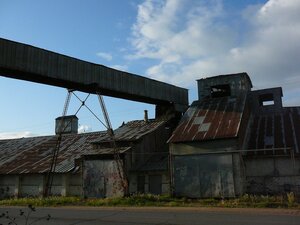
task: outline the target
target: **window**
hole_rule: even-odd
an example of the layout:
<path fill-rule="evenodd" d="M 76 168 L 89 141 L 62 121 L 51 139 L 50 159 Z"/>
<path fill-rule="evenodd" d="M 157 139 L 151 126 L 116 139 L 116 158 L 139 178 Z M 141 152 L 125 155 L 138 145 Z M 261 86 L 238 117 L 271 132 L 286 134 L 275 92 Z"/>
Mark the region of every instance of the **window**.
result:
<path fill-rule="evenodd" d="M 226 85 L 219 85 L 211 86 L 211 97 L 215 98 L 222 97 L 230 96 L 231 95 L 231 91 L 230 86 L 229 84 L 224 84 Z"/>
<path fill-rule="evenodd" d="M 274 98 L 273 94 L 269 93 L 270 94 L 264 94 L 259 96 L 259 105 L 262 106 L 267 106 L 274 105 L 274 103 L 275 105 Z"/>

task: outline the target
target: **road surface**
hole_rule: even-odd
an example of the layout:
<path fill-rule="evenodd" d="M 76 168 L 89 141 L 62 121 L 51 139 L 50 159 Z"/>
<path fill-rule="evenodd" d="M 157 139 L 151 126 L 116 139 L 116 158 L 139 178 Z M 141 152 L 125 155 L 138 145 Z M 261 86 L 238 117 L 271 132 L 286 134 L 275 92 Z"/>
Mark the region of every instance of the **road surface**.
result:
<path fill-rule="evenodd" d="M 30 222 L 50 214 L 52 218 L 48 221 L 44 220 L 39 221 L 33 224 L 54 225 L 107 225 L 193 225 L 277 225 L 300 225 L 300 210 L 270 209 L 237 209 L 215 208 L 180 208 L 158 207 L 115 207 L 117 208 L 109 207 L 49 207 L 45 208 L 37 208 L 30 217 Z M 19 209 L 28 209 L 19 207 L 0 207 L 0 213 L 8 211 L 11 216 L 16 218 L 16 224 L 21 225 L 25 224 L 25 220 L 19 216 Z M 8 221 L 4 218 L 0 218 L 0 224 L 8 224 Z"/>

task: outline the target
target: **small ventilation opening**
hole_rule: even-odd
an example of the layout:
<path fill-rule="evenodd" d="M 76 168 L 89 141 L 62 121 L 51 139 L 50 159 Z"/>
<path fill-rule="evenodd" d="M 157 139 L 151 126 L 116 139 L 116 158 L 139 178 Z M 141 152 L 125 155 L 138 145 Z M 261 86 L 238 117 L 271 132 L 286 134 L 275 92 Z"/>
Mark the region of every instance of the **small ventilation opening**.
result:
<path fill-rule="evenodd" d="M 259 98 L 259 102 L 260 106 L 268 106 L 275 105 L 274 98 L 273 94 L 262 94 L 264 95 L 260 95 Z"/>
<path fill-rule="evenodd" d="M 219 85 L 211 86 L 211 97 L 215 98 L 222 97 L 231 96 L 231 92 L 230 85 L 228 84 L 224 84 L 226 85 Z"/>

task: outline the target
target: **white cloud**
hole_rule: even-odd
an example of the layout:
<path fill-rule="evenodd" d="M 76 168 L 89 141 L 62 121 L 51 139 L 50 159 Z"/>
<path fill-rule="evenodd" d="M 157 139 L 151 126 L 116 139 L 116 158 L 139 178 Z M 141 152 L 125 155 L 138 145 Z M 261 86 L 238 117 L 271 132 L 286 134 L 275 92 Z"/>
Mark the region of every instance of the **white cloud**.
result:
<path fill-rule="evenodd" d="M 24 131 L 22 132 L 1 132 L 0 135 L 0 139 L 14 139 L 28 137 L 37 136 L 32 133 L 28 131 Z"/>
<path fill-rule="evenodd" d="M 110 67 L 115 69 L 123 71 L 127 71 L 128 70 L 128 66 L 126 65 L 111 65 Z"/>
<path fill-rule="evenodd" d="M 113 57 L 112 56 L 110 53 L 103 52 L 100 52 L 96 53 L 97 56 L 105 60 L 110 61 L 111 61 Z"/>
<path fill-rule="evenodd" d="M 92 130 L 91 126 L 87 125 L 80 125 L 78 128 L 78 133 L 84 133 L 92 131 Z"/>
<path fill-rule="evenodd" d="M 147 0 L 138 7 L 137 19 L 132 29 L 132 44 L 135 49 L 132 59 L 147 58 L 159 60 L 147 70 L 147 75 L 156 79 L 187 87 L 196 87 L 195 80 L 204 77 L 222 74 L 240 72 L 248 72 L 256 89 L 277 86 L 283 86 L 285 92 L 295 91 L 300 95 L 299 85 L 300 67 L 299 59 L 300 55 L 300 0 L 269 0 L 266 4 L 258 5 L 249 5 L 239 16 L 235 13 L 235 24 L 230 23 L 230 11 L 226 13 L 221 0 L 210 1 L 174 0 L 158 1 Z M 300 104 L 300 98 L 297 103 Z"/>

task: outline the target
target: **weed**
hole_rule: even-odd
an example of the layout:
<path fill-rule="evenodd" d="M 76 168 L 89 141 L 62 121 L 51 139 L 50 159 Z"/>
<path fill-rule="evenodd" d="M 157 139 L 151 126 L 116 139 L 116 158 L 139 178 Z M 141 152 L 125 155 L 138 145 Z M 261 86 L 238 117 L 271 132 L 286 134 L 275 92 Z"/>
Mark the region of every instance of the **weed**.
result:
<path fill-rule="evenodd" d="M 82 199 L 78 197 L 59 197 L 37 198 L 6 199 L 0 201 L 0 205 L 16 205 L 53 206 L 67 206 L 71 205 L 86 206 L 156 206 L 158 207 L 163 206 L 200 207 L 204 206 L 207 207 L 241 207 L 264 208 L 272 208 L 276 207 L 287 208 L 299 208 L 300 206 L 297 202 L 294 193 L 289 193 L 285 196 L 255 195 L 247 194 L 237 198 L 223 198 L 217 199 L 213 198 L 201 199 L 193 199 L 173 197 L 169 195 L 138 194 L 125 197 L 108 198 L 100 199 Z"/>
<path fill-rule="evenodd" d="M 295 196 L 293 192 L 289 192 L 291 193 L 287 193 L 287 198 L 288 206 L 290 207 L 294 206 L 295 202 Z"/>
<path fill-rule="evenodd" d="M 44 217 L 37 218 L 33 220 L 33 219 L 31 220 L 30 218 L 32 214 L 32 213 L 36 212 L 36 208 L 31 205 L 28 205 L 27 212 L 26 212 L 21 209 L 20 208 L 19 215 L 20 217 L 24 217 L 25 223 L 24 221 L 24 225 L 30 225 L 35 224 L 39 221 L 44 220 L 49 221 L 51 217 L 49 214 L 46 216 L 42 216 Z M 7 211 L 4 213 L 0 214 L 0 218 L 6 219 L 7 225 L 18 225 L 17 221 L 17 217 L 14 217 L 10 215 L 8 211 Z M 4 224 L 0 224 L 1 225 L 3 225 Z"/>

